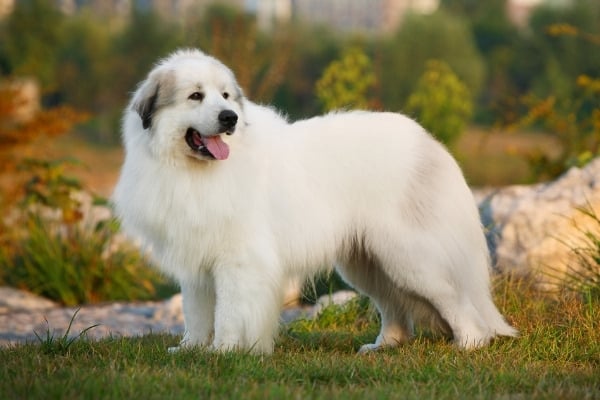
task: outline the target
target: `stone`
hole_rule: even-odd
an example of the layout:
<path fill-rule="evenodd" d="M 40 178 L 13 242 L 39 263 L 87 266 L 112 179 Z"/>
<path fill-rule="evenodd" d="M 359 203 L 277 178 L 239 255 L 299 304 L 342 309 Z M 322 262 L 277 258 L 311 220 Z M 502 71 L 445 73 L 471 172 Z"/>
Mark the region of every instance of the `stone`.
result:
<path fill-rule="evenodd" d="M 600 224 L 581 210 L 592 210 L 600 216 L 600 157 L 583 168 L 572 168 L 555 181 L 527 186 L 523 185 L 505 187 L 497 190 L 474 192 L 479 202 L 483 224 L 487 229 L 487 237 L 496 269 L 502 272 L 511 272 L 521 275 L 535 275 L 542 284 L 555 283 L 570 269 L 576 269 L 579 260 L 573 249 L 590 246 L 585 234 L 589 232 L 600 237 Z"/>
<path fill-rule="evenodd" d="M 172 321 L 178 324 L 183 324 L 184 320 L 183 316 L 182 299 L 182 295 L 179 293 L 171 297 L 171 298 L 159 303 L 155 310 L 153 318 L 159 321 Z"/>
<path fill-rule="evenodd" d="M 47 299 L 28 292 L 9 287 L 0 287 L 0 314 L 4 314 L 10 312 L 33 311 L 41 311 L 57 307 L 57 304 Z"/>
<path fill-rule="evenodd" d="M 325 308 L 332 305 L 342 306 L 344 305 L 357 296 L 357 292 L 350 290 L 341 290 L 331 294 L 323 295 L 318 298 L 316 303 L 310 312 L 309 316 L 313 317 L 316 316 Z"/>

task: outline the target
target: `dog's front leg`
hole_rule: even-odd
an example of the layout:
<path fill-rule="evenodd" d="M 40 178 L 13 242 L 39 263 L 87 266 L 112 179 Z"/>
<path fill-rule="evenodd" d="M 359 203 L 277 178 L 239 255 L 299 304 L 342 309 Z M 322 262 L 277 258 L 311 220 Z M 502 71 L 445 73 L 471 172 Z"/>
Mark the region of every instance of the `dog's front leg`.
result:
<path fill-rule="evenodd" d="M 185 325 L 185 331 L 184 336 L 179 346 L 174 348 L 169 349 L 171 352 L 176 351 L 183 347 L 204 346 L 208 346 L 211 342 L 214 331 L 215 298 L 214 283 L 212 276 L 205 274 L 196 280 L 192 280 L 181 282 L 182 298 L 182 303 Z"/>
<path fill-rule="evenodd" d="M 274 336 L 277 328 L 282 297 L 281 280 L 279 275 L 268 268 L 266 263 L 252 263 L 248 265 L 234 264 L 233 266 L 217 268 L 214 273 L 216 297 L 215 318 L 215 335 L 213 343 L 213 349 L 219 351 L 242 350 L 249 350 L 255 353 L 270 354 L 273 350 Z"/>

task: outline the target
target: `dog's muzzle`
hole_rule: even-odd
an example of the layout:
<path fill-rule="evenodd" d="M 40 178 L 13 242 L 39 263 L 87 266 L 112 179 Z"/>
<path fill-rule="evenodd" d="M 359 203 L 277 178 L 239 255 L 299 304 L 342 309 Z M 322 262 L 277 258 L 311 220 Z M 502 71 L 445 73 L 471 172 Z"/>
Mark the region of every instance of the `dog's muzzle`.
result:
<path fill-rule="evenodd" d="M 229 154 L 229 146 L 221 139 L 221 134 L 225 133 L 229 135 L 233 134 L 238 120 L 238 116 L 233 110 L 223 110 L 218 115 L 218 133 L 205 135 L 192 127 L 188 128 L 185 135 L 185 140 L 189 147 L 197 154 L 210 159 L 223 160 L 228 158 Z"/>

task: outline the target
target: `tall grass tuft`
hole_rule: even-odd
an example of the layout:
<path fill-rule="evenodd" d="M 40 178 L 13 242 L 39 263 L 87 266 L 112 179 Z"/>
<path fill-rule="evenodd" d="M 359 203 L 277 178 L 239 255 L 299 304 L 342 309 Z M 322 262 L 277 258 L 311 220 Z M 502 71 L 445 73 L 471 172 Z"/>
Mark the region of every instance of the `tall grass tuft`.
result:
<path fill-rule="evenodd" d="M 581 294 L 587 299 L 596 298 L 600 298 L 600 217 L 589 203 L 585 206 L 577 209 L 592 221 L 592 228 L 580 229 L 583 236 L 583 243 L 577 247 L 571 247 L 571 250 L 575 256 L 576 264 L 568 266 L 564 281 L 564 286 L 568 289 Z"/>
<path fill-rule="evenodd" d="M 42 353 L 48 355 L 66 355 L 69 351 L 69 349 L 75 341 L 85 337 L 88 331 L 98 326 L 100 324 L 95 324 L 88 327 L 83 330 L 76 335 L 71 335 L 71 330 L 73 322 L 79 311 L 79 308 L 73 315 L 66 330 L 62 336 L 57 337 L 51 332 L 49 326 L 43 336 L 34 331 L 34 333 L 39 342 Z M 46 322 L 48 324 L 47 319 Z"/>

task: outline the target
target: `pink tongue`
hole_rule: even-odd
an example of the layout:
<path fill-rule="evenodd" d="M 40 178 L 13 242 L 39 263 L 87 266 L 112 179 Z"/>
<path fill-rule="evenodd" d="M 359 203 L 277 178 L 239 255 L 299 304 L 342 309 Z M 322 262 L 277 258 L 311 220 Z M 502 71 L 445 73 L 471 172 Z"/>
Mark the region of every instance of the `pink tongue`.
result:
<path fill-rule="evenodd" d="M 208 150 L 216 159 L 221 160 L 227 159 L 229 154 L 229 148 L 227 144 L 223 142 L 220 135 L 214 135 L 216 136 L 204 137 L 203 140 L 204 144 Z"/>

